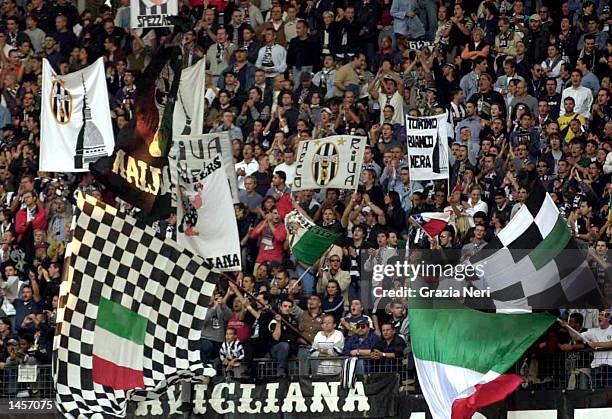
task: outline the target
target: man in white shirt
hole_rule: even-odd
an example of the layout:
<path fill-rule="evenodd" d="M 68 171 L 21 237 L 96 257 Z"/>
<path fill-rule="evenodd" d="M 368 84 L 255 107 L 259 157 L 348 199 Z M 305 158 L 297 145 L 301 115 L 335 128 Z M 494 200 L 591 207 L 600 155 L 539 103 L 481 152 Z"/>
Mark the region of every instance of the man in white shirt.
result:
<path fill-rule="evenodd" d="M 291 187 L 294 179 L 296 168 L 296 164 L 293 152 L 289 148 L 283 152 L 283 162 L 275 167 L 274 172 L 275 173 L 278 171 L 283 171 L 286 175 L 286 182 L 285 182 L 287 186 Z"/>
<path fill-rule="evenodd" d="M 287 53 L 285 48 L 276 43 L 276 33 L 273 29 L 269 28 L 265 30 L 264 38 L 265 44 L 259 49 L 258 56 L 256 63 L 256 67 L 263 70 L 266 74 L 267 84 L 272 85 L 274 78 L 285 71 L 287 67 L 286 58 Z"/>
<path fill-rule="evenodd" d="M 470 193 L 470 197 L 467 204 L 468 206 L 465 211 L 469 218 L 468 220 L 471 228 L 475 226 L 474 219 L 474 215 L 478 212 L 484 212 L 486 215 L 488 212 L 488 204 L 481 199 L 482 189 L 479 185 L 472 187 Z"/>
<path fill-rule="evenodd" d="M 322 320 L 321 329 L 314 337 L 311 349 L 311 357 L 323 358 L 328 357 L 337 357 L 341 355 L 344 347 L 344 336 L 342 332 L 336 329 L 336 323 L 333 315 L 325 315 Z M 340 372 L 342 363 L 341 360 L 318 361 L 317 374 L 321 375 L 326 374 L 336 374 Z"/>
<path fill-rule="evenodd" d="M 571 73 L 571 86 L 562 91 L 562 102 L 567 97 L 573 97 L 575 104 L 574 111 L 583 116 L 587 119 L 589 119 L 591 114 L 591 106 L 593 102 L 593 96 L 591 91 L 589 88 L 581 86 L 582 78 L 582 73 L 578 70 L 573 70 Z M 560 116 L 566 115 L 564 107 L 561 107 L 560 112 Z"/>
<path fill-rule="evenodd" d="M 610 312 L 607 310 L 601 310 L 599 313 L 599 327 L 590 329 L 583 333 L 582 336 L 591 347 L 595 349 L 593 361 L 591 363 L 591 367 L 594 373 L 594 386 L 597 388 L 608 387 L 612 387 L 612 326 L 610 323 Z M 596 350 L 598 349 L 606 349 L 604 350 Z"/>
<path fill-rule="evenodd" d="M 244 191 L 245 187 L 244 182 L 244 178 L 251 175 L 256 172 L 259 168 L 259 164 L 253 157 L 253 149 L 251 144 L 245 144 L 243 150 L 243 160 L 235 164 L 235 168 L 238 182 L 238 188 Z"/>
<path fill-rule="evenodd" d="M 384 123 L 384 116 L 382 110 L 385 106 L 389 105 L 393 107 L 394 113 L 392 120 L 394 124 L 404 125 L 404 98 L 403 100 L 404 86 L 403 81 L 398 76 L 391 72 L 384 74 L 381 69 L 376 76 L 368 86 L 368 91 L 370 95 L 374 100 L 378 100 L 381 111 L 380 114 L 380 124 Z"/>

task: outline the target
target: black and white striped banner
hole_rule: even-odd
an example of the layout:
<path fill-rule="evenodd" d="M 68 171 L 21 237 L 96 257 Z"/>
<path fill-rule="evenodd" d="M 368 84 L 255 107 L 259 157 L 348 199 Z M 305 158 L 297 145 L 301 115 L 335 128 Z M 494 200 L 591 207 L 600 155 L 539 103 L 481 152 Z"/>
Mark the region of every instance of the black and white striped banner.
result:
<path fill-rule="evenodd" d="M 178 0 L 131 0 L 131 28 L 147 28 L 168 27 L 172 26 L 166 17 L 170 16 L 176 16 L 178 13 Z"/>

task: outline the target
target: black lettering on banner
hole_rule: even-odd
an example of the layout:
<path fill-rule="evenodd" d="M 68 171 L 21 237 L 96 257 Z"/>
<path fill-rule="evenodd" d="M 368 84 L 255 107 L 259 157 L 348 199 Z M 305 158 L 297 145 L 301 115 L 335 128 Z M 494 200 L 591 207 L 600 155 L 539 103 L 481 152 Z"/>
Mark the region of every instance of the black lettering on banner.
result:
<path fill-rule="evenodd" d="M 172 26 L 167 19 L 167 15 L 138 15 L 137 18 L 138 22 L 138 26 L 143 28 L 154 27 L 161 27 Z"/>
<path fill-rule="evenodd" d="M 407 118 L 406 123 L 407 121 L 407 129 L 419 130 L 430 129 L 437 129 L 438 125 L 438 121 L 437 118 Z"/>
<path fill-rule="evenodd" d="M 432 168 L 431 160 L 429 156 L 423 155 L 413 155 L 411 156 L 410 157 L 410 168 L 413 169 L 428 169 Z"/>
<path fill-rule="evenodd" d="M 434 135 L 407 135 L 407 141 L 409 147 L 430 148 L 434 146 Z"/>
<path fill-rule="evenodd" d="M 310 143 L 307 141 L 300 145 L 301 152 L 298 158 L 294 179 L 293 184 L 296 188 L 301 187 L 303 172 L 303 166 L 306 154 Z"/>

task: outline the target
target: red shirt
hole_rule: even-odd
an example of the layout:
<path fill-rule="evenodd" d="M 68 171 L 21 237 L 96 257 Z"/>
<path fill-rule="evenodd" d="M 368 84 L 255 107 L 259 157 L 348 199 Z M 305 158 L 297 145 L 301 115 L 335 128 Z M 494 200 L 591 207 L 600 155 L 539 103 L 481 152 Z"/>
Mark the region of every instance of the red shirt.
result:
<path fill-rule="evenodd" d="M 272 261 L 283 262 L 283 246 L 287 236 L 287 232 L 283 223 L 279 223 L 272 233 L 267 225 L 263 227 L 259 233 L 257 232 L 261 223 L 267 223 L 264 219 L 251 234 L 252 239 L 259 238 L 259 250 L 256 263 L 260 263 Z"/>
<path fill-rule="evenodd" d="M 245 323 L 241 319 L 240 321 L 234 313 L 228 321 L 227 326 L 229 328 L 234 328 L 237 332 L 237 338 L 241 343 L 245 342 L 249 338 L 251 334 L 251 330 L 249 325 Z"/>

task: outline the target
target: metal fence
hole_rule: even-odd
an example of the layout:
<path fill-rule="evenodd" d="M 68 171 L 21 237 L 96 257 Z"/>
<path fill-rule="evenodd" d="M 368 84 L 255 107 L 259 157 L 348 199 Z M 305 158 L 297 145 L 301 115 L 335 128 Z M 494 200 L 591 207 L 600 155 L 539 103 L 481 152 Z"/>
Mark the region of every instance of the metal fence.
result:
<path fill-rule="evenodd" d="M 591 367 L 594 357 L 601 358 L 606 361 L 605 352 L 581 351 L 577 352 L 560 352 L 535 356 L 526 356 L 520 359 L 511 370 L 525 379 L 521 389 L 526 390 L 593 390 L 604 388 L 612 388 L 612 366 L 605 365 L 595 368 Z M 42 365 L 32 366 L 23 365 L 0 369 L 0 400 L 15 400 L 27 398 L 45 399 L 54 398 L 52 370 L 51 365 Z M 362 359 L 361 368 L 356 374 L 385 373 L 398 374 L 400 378 L 400 390 L 420 394 L 413 362 L 409 358 L 385 359 L 376 360 Z M 345 357 L 327 357 L 325 358 L 293 358 L 288 361 L 287 375 L 295 380 L 301 376 L 320 377 L 337 375 L 341 373 Z M 255 360 L 255 379 L 272 379 L 278 377 L 278 365 L 276 361 L 268 358 Z M 608 362 L 612 364 L 612 358 L 608 358 Z M 224 373 L 220 369 L 219 374 Z"/>
<path fill-rule="evenodd" d="M 39 399 L 52 398 L 54 395 L 52 369 L 51 365 L 21 365 L 17 366 L 6 367 L 0 370 L 0 398 L 7 399 L 20 399 L 33 397 Z"/>

